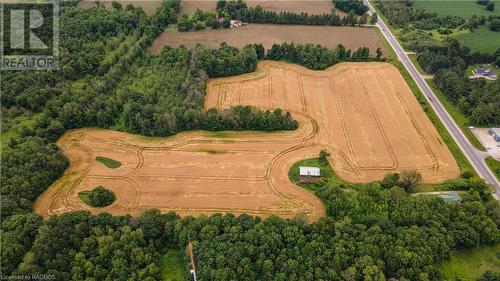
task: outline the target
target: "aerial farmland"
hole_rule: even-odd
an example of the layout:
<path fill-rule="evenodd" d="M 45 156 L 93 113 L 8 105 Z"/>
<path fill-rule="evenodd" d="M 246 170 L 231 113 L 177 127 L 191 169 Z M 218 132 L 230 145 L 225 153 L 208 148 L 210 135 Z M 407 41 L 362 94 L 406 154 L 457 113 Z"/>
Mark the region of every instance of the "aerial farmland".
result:
<path fill-rule="evenodd" d="M 499 27 L 497 0 L 458 3 L 376 0 L 188 0 L 106 1 L 78 0 L 29 2 L 12 0 L 2 1 L 2 43 L 0 65 L 1 115 L 0 176 L 0 279 L 189 281 L 206 280 L 378 280 L 500 280 L 498 249 L 500 245 L 500 184 L 497 179 L 499 162 L 492 155 L 497 142 L 500 123 L 500 85 L 495 72 L 500 65 L 500 50 L 484 34 L 496 35 Z M 472 42 L 489 48 L 473 48 Z"/>

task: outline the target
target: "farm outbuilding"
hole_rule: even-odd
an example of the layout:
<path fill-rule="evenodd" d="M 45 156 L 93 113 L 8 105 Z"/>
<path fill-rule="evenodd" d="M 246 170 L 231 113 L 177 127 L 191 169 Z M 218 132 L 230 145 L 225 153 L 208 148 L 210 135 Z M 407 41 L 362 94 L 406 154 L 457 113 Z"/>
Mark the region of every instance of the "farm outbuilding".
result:
<path fill-rule="evenodd" d="M 317 181 L 321 176 L 320 169 L 317 167 L 304 167 L 300 166 L 299 169 L 300 182 L 303 183 L 309 183 Z"/>

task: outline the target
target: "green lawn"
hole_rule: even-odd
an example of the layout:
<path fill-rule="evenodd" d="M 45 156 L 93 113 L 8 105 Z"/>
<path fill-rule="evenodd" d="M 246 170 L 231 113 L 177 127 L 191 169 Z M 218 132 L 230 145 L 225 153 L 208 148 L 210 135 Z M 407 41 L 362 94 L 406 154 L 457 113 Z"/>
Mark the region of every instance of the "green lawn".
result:
<path fill-rule="evenodd" d="M 420 9 L 424 9 L 430 11 L 435 12 L 439 15 L 444 16 L 457 16 L 465 18 L 470 18 L 473 14 L 480 16 L 482 15 L 486 17 L 491 14 L 500 16 L 500 0 L 493 0 L 495 3 L 495 7 L 494 11 L 487 11 L 485 6 L 477 4 L 475 0 L 455 0 L 451 1 L 433 0 L 420 0 L 416 1 L 412 1 L 414 7 Z"/>
<path fill-rule="evenodd" d="M 428 79 L 426 81 L 447 111 L 461 129 L 464 134 L 473 145 L 476 148 L 483 151 L 485 150 L 483 146 L 480 142 L 475 136 L 468 128 L 471 124 L 467 116 L 463 115 L 463 113 L 449 101 L 447 97 L 439 90 L 433 81 Z"/>
<path fill-rule="evenodd" d="M 488 271 L 500 272 L 500 243 L 492 246 L 484 246 L 468 250 L 455 251 L 449 261 L 444 261 L 441 265 L 441 271 L 445 277 L 444 280 L 453 281 L 458 281 L 477 280 L 484 272 Z"/>
<path fill-rule="evenodd" d="M 495 175 L 500 182 L 500 161 L 498 161 L 491 157 L 487 157 L 485 160 L 486 164 L 488 165 L 491 170 Z"/>
<path fill-rule="evenodd" d="M 167 281 L 182 281 L 186 280 L 184 272 L 185 270 L 185 263 L 179 249 L 173 248 L 169 248 L 164 255 L 162 255 L 160 262 L 160 268 L 161 272 L 162 280 Z"/>
<path fill-rule="evenodd" d="M 113 169 L 119 168 L 121 166 L 121 162 L 105 157 L 99 156 L 97 156 L 96 159 L 98 161 L 105 165 L 107 167 Z"/>
<path fill-rule="evenodd" d="M 463 44 L 469 47 L 474 51 L 486 52 L 491 53 L 495 52 L 500 44 L 500 32 L 494 32 L 488 29 L 487 25 L 481 25 L 478 29 L 474 29 L 474 32 L 469 32 L 455 37 Z M 500 2 L 497 6 L 495 10 L 500 11 Z"/>

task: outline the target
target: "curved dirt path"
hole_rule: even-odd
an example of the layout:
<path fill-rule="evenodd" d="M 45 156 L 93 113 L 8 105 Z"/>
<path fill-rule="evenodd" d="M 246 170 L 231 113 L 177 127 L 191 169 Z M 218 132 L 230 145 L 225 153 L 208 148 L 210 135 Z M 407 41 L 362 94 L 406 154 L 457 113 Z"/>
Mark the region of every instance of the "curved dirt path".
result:
<path fill-rule="evenodd" d="M 301 214 L 314 221 L 325 215 L 324 206 L 314 194 L 291 183 L 288 178 L 290 167 L 299 160 L 316 157 L 323 148 L 331 153 L 328 160 L 339 177 L 350 182 L 367 182 L 381 179 L 387 172 L 414 169 L 422 173 L 424 182 L 438 182 L 458 176 L 459 171 L 454 159 L 421 108 L 396 68 L 386 63 L 342 63 L 323 71 L 313 71 L 291 64 L 264 61 L 260 63 L 256 72 L 227 78 L 212 79 L 207 86 L 206 107 L 224 108 L 240 104 L 251 105 L 266 109 L 279 108 L 290 111 L 300 125 L 296 131 L 267 133 L 255 132 L 184 132 L 168 138 L 150 138 L 102 129 L 81 129 L 67 132 L 57 143 L 72 162 L 65 174 L 39 197 L 34 206 L 35 211 L 45 216 L 76 210 L 87 209 L 94 213 L 105 211 L 115 214 L 135 213 L 147 208 L 157 208 L 164 212 L 175 211 L 182 215 L 195 215 L 222 212 L 268 216 L 273 214 L 288 218 Z M 117 194 L 116 202 L 105 208 L 89 208 L 78 197 L 78 192 L 92 188 L 102 184 Z M 117 169 L 109 169 L 95 160 L 95 156 L 105 156 L 121 162 L 122 166 Z"/>

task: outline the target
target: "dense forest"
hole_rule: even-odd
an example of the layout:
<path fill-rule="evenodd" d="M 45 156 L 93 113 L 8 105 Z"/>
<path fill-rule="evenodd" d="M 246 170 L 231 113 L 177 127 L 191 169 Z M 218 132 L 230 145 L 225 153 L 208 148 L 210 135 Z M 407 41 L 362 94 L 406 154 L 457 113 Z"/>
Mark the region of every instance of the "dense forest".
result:
<path fill-rule="evenodd" d="M 176 245 L 185 256 L 187 277 L 188 260 L 185 251 L 188 238 L 193 241 L 199 280 L 385 280 L 391 276 L 400 280 L 439 280 L 440 276 L 437 266 L 440 261 L 448 257 L 453 249 L 470 248 L 499 241 L 498 225 L 487 215 L 492 211 L 490 206 L 485 206 L 478 192 L 473 190 L 463 196 L 465 202 L 455 205 L 447 205 L 437 198 L 408 196 L 401 188 L 393 187 L 383 189 L 376 183 L 358 187 L 357 192 L 344 193 L 336 186 L 322 186 L 315 191 L 327 206 L 328 216 L 313 224 L 307 224 L 299 217 L 290 221 L 274 217 L 263 220 L 257 217 L 214 214 L 209 217 L 204 216 L 180 218 L 172 212 L 161 216 L 157 210 L 148 210 L 137 218 L 128 216 L 114 217 L 108 214 L 93 216 L 86 212 L 74 212 L 51 218 L 42 222 L 40 217 L 34 214 L 15 215 L 3 221 L 2 229 L 9 234 L 2 237 L 6 253 L 29 251 L 18 267 L 10 266 L 14 274 L 28 275 L 33 273 L 54 275 L 57 280 L 84 280 L 88 278 L 105 279 L 159 280 L 158 258 L 161 252 L 167 245 Z M 11 255 L 20 262 L 19 256 Z"/>
<path fill-rule="evenodd" d="M 264 219 L 249 216 L 219 215 L 181 218 L 173 213 L 160 215 L 158 210 L 150 210 L 137 217 L 104 214 L 92 215 L 87 212 L 72 212 L 44 220 L 31 209 L 35 199 L 64 172 L 69 163 L 54 143 L 67 129 L 92 126 L 155 136 L 167 136 L 183 130 L 199 129 L 212 130 L 277 130 L 294 129 L 298 126 L 289 113 L 280 110 L 264 111 L 251 107 L 243 106 L 220 110 L 202 108 L 207 78 L 233 75 L 253 71 L 260 58 L 290 61 L 314 69 L 322 69 L 342 61 L 364 61 L 382 59 L 380 51 L 375 58 L 369 56 L 369 50 L 364 47 L 352 52 L 339 45 L 334 51 L 315 45 L 278 44 L 266 52 L 261 45 L 251 45 L 238 49 L 223 44 L 215 50 L 200 45 L 193 49 L 167 47 L 158 55 L 150 55 L 146 49 L 168 24 L 175 23 L 180 1 L 165 1 L 153 16 L 147 16 L 139 7 L 115 5 L 110 10 L 99 7 L 83 10 L 68 1 L 61 9 L 61 70 L 46 72 L 2 72 L 1 87 L 2 91 L 1 234 L 1 276 L 45 274 L 56 280 L 160 280 L 159 257 L 166 247 L 176 246 L 188 262 L 184 251 L 188 237 L 193 241 L 200 280 L 382 280 L 392 277 L 402 280 L 437 280 L 441 277 L 436 265 L 455 249 L 470 248 L 499 241 L 500 216 L 497 203 L 490 200 L 485 183 L 475 178 L 464 180 L 463 189 L 469 190 L 461 205 L 446 205 L 437 198 L 410 197 L 400 188 L 387 184 L 373 183 L 356 187 L 357 192 L 342 192 L 338 185 L 320 184 L 314 191 L 327 207 L 328 217 L 312 224 L 306 224 L 300 216 L 290 221 L 274 217 Z"/>

